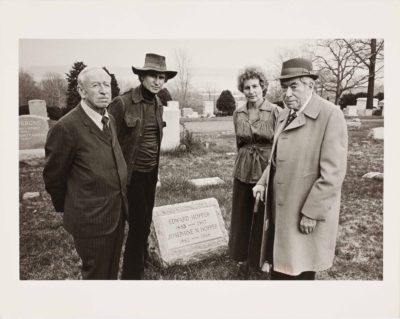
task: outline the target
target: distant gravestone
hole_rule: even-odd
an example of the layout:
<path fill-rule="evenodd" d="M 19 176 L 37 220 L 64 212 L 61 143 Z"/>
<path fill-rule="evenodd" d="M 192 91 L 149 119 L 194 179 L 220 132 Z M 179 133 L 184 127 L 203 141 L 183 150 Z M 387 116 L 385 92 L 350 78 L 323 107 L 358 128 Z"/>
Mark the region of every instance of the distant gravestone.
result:
<path fill-rule="evenodd" d="M 191 108 L 182 108 L 182 117 L 187 117 L 193 113 L 193 109 Z"/>
<path fill-rule="evenodd" d="M 357 116 L 357 110 L 358 110 L 357 106 L 353 105 L 349 105 L 347 106 L 348 116 Z"/>
<path fill-rule="evenodd" d="M 176 105 L 168 103 L 168 107 L 164 108 L 163 120 L 166 122 L 166 126 L 163 130 L 163 137 L 161 145 L 161 150 L 170 150 L 175 148 L 179 146 L 180 142 L 180 116 L 179 103 L 176 108 Z"/>
<path fill-rule="evenodd" d="M 217 177 L 209 177 L 211 178 L 206 178 L 192 179 L 188 182 L 198 188 L 204 187 L 207 186 L 221 185 L 225 183 L 221 178 Z"/>
<path fill-rule="evenodd" d="M 179 109 L 179 102 L 177 101 L 168 101 L 167 103 L 167 107 L 171 109 Z"/>
<path fill-rule="evenodd" d="M 384 128 L 382 127 L 377 127 L 372 129 L 371 129 L 368 135 L 368 137 L 375 139 L 383 140 L 384 138 Z"/>
<path fill-rule="evenodd" d="M 366 97 L 360 97 L 362 98 L 357 98 L 356 103 L 356 107 L 357 105 L 358 109 L 366 109 L 366 105 L 367 99 Z M 379 100 L 377 98 L 373 98 L 373 107 L 377 108 Z"/>
<path fill-rule="evenodd" d="M 19 117 L 19 149 L 22 150 L 43 149 L 44 147 L 49 127 L 47 119 L 43 118 L 42 116 L 32 115 L 23 115 Z"/>
<path fill-rule="evenodd" d="M 41 116 L 47 119 L 48 115 L 47 114 L 46 104 L 45 100 L 41 100 L 38 99 L 34 100 L 30 100 L 28 101 L 29 109 L 29 113 L 30 115 L 34 115 Z"/>
<path fill-rule="evenodd" d="M 214 102 L 212 101 L 203 101 L 203 115 L 207 117 L 213 117 L 214 115 Z"/>
<path fill-rule="evenodd" d="M 163 266 L 168 266 L 176 264 L 184 264 L 201 260 L 215 254 L 220 254 L 227 250 L 228 236 L 218 203 L 214 197 L 206 199 L 170 205 L 155 207 L 153 211 L 153 219 L 152 232 L 150 238 L 150 251 L 153 251 L 160 259 Z"/>

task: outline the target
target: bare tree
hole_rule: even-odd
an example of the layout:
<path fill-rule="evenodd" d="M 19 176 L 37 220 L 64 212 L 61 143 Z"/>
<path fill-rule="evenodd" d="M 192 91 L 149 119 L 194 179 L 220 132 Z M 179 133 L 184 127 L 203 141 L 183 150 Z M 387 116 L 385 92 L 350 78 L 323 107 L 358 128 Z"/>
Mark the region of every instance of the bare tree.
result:
<path fill-rule="evenodd" d="M 29 73 L 25 71 L 21 68 L 19 71 L 19 104 L 20 106 L 25 105 L 27 105 L 29 100 L 34 99 L 40 99 L 41 97 L 41 91 L 34 80 L 33 76 Z"/>
<path fill-rule="evenodd" d="M 310 60 L 314 59 L 316 52 L 315 41 L 305 41 L 298 46 L 288 49 L 278 51 L 275 57 L 272 62 L 269 62 L 266 71 L 266 75 L 269 81 L 267 96 L 268 100 L 276 103 L 282 100 L 282 92 L 279 81 L 275 81 L 279 76 L 281 72 L 282 67 L 282 63 L 287 60 L 294 58 L 305 58 Z"/>
<path fill-rule="evenodd" d="M 50 73 L 46 73 L 40 83 L 42 91 L 42 99 L 46 100 L 46 104 L 50 106 L 56 106 L 63 109 L 66 105 L 67 82 L 59 73 L 48 72 Z"/>
<path fill-rule="evenodd" d="M 188 94 L 190 86 L 191 76 L 191 59 L 187 52 L 181 49 L 175 50 L 175 55 L 178 73 L 175 79 L 177 95 L 178 100 L 182 106 L 186 106 L 187 102 Z"/>
<path fill-rule="evenodd" d="M 368 75 L 363 68 L 362 61 L 356 60 L 354 54 L 344 39 L 333 39 L 331 40 L 321 40 L 318 44 L 319 51 L 314 60 L 314 64 L 320 76 L 320 89 L 334 94 L 334 103 L 338 105 L 339 98 L 344 92 L 364 86 L 368 80 Z"/>
<path fill-rule="evenodd" d="M 373 109 L 373 102 L 375 79 L 381 72 L 383 69 L 383 60 L 384 40 L 370 39 L 354 39 L 350 40 L 342 39 L 347 45 L 354 55 L 354 60 L 358 62 L 361 66 L 368 70 L 368 85 L 367 98 L 366 109 Z"/>

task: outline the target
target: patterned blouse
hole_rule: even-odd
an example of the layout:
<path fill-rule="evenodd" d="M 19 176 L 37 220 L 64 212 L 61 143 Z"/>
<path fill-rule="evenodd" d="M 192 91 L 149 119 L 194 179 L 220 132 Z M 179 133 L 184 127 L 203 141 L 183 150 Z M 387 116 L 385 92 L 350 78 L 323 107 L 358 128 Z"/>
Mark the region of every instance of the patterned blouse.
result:
<path fill-rule="evenodd" d="M 250 122 L 247 104 L 239 108 L 233 113 L 233 118 L 236 136 L 236 141 L 238 149 L 238 154 L 236 158 L 233 177 L 245 183 L 256 183 L 261 176 L 266 166 L 270 156 L 273 140 L 275 125 L 280 109 L 277 105 L 270 103 L 265 98 L 258 111 L 259 115 L 257 121 Z"/>

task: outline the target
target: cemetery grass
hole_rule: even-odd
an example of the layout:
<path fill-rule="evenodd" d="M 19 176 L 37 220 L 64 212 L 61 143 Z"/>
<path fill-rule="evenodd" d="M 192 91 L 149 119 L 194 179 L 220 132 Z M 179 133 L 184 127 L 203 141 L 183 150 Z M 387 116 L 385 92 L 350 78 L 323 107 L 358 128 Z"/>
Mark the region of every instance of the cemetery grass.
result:
<path fill-rule="evenodd" d="M 372 171 L 383 172 L 383 141 L 376 141 L 367 137 L 369 130 L 374 127 L 383 126 L 383 119 L 373 120 L 362 120 L 361 129 L 349 131 L 349 145 L 348 168 L 342 191 L 341 210 L 335 261 L 332 268 L 317 275 L 318 280 L 383 280 L 383 181 L 360 178 L 366 173 Z M 39 160 L 26 163 L 20 161 L 20 216 L 19 220 L 20 250 L 20 280 L 80 279 L 80 260 L 75 250 L 71 237 L 62 226 L 62 215 L 54 212 L 49 195 L 45 192 L 42 177 L 44 160 Z M 236 152 L 235 138 L 233 133 L 213 133 L 195 135 L 203 145 L 208 142 L 208 149 L 199 147 L 190 153 L 178 152 L 162 153 L 160 166 L 161 188 L 157 190 L 156 201 L 157 206 L 213 197 L 218 200 L 226 228 L 229 233 L 232 192 L 232 172 L 235 156 L 226 154 Z M 164 269 L 155 258 L 150 258 L 145 270 L 145 280 L 236 280 L 236 266 L 226 252 L 219 256 L 211 256 L 207 259 L 193 264 L 179 265 Z M 223 186 L 196 189 L 188 183 L 188 179 L 218 176 L 226 182 Z M 268 275 L 252 269 L 249 280 L 267 280 Z M 32 191 L 40 192 L 40 197 L 30 200 L 22 200 L 22 194 Z"/>

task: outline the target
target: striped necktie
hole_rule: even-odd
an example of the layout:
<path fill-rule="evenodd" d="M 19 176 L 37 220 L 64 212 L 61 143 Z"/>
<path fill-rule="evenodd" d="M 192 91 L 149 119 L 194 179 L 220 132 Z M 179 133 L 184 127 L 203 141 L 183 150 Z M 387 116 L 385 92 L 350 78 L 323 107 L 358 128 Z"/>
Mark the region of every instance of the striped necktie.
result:
<path fill-rule="evenodd" d="M 103 131 L 107 136 L 111 137 L 111 133 L 109 125 L 109 118 L 107 116 L 103 115 L 102 118 L 101 123 L 102 121 L 103 127 Z"/>
<path fill-rule="evenodd" d="M 285 129 L 297 116 L 297 115 L 296 111 L 291 111 L 291 112 L 285 125 Z"/>

